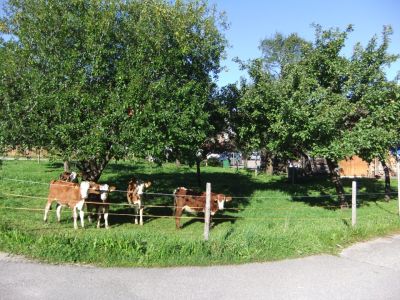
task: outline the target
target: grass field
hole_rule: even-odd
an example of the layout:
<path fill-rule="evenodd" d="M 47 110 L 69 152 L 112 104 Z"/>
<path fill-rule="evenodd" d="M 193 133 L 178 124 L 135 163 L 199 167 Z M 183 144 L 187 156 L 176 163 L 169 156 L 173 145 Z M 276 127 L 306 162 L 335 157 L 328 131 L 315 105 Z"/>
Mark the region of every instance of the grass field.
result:
<path fill-rule="evenodd" d="M 324 253 L 336 253 L 353 242 L 400 231 L 397 200 L 383 201 L 383 181 L 358 179 L 359 192 L 356 228 L 351 227 L 351 209 L 338 209 L 333 187 L 326 178 L 304 178 L 291 185 L 284 177 L 260 175 L 256 177 L 250 172 L 211 167 L 202 167 L 202 182 L 211 182 L 213 191 L 231 195 L 234 199 L 226 205 L 228 209 L 215 215 L 209 241 L 203 241 L 203 220 L 186 214 L 182 230 L 176 230 L 172 212 L 173 201 L 172 192 L 177 186 L 196 187 L 195 169 L 183 166 L 167 165 L 160 167 L 142 162 L 130 163 L 111 163 L 103 174 L 101 181 L 118 186 L 119 191 L 111 194 L 110 230 L 95 228 L 95 223 L 89 224 L 86 219 L 86 229 L 73 230 L 71 209 L 63 209 L 61 224 L 56 221 L 54 206 L 49 215 L 49 220 L 45 225 L 43 215 L 49 180 L 57 178 L 62 171 L 62 163 L 17 161 L 3 161 L 0 171 L 0 251 L 9 252 L 52 263 L 75 263 L 105 266 L 168 266 L 225 264 L 275 260 Z M 144 226 L 133 225 L 134 210 L 126 205 L 126 195 L 121 191 L 126 190 L 128 181 L 133 176 L 154 181 L 146 202 Z M 345 180 L 346 191 L 350 194 L 351 180 Z"/>

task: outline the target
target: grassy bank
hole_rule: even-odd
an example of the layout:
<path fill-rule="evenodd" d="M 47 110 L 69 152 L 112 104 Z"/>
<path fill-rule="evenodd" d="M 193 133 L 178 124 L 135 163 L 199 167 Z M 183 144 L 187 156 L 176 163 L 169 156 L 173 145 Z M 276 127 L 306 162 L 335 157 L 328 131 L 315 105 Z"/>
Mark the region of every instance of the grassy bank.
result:
<path fill-rule="evenodd" d="M 172 211 L 173 199 L 170 194 L 178 186 L 194 187 L 196 183 L 195 169 L 170 165 L 160 167 L 143 163 L 110 163 L 100 181 L 116 185 L 119 191 L 111 195 L 112 204 L 109 230 L 95 228 L 95 224 L 86 223 L 86 229 L 73 230 L 71 210 L 64 208 L 61 223 L 56 222 L 55 209 L 51 210 L 48 223 L 43 224 L 43 210 L 45 205 L 49 181 L 58 177 L 62 170 L 62 165 L 58 163 L 27 161 L 4 161 L 0 171 L 0 209 L 2 216 L 0 220 L 0 251 L 10 252 L 53 263 L 84 263 L 105 266 L 162 266 L 222 264 L 277 260 L 321 253 L 337 253 L 341 248 L 354 242 L 399 231 L 400 223 L 397 213 L 397 201 L 383 202 L 383 182 L 375 180 L 358 180 L 360 194 L 357 225 L 354 229 L 351 225 L 351 209 L 338 209 L 333 186 L 324 178 L 311 178 L 298 180 L 295 184 L 288 183 L 285 177 L 256 176 L 252 173 L 212 167 L 202 169 L 202 182 L 211 182 L 213 191 L 232 195 L 235 199 L 227 205 L 228 209 L 216 215 L 208 243 L 203 240 L 203 221 L 187 215 L 183 222 L 183 229 L 176 231 Z M 126 196 L 123 191 L 132 175 L 153 181 L 153 187 L 148 191 L 154 194 L 148 196 L 145 214 L 145 223 L 142 227 L 133 224 L 133 209 L 125 206 Z M 346 191 L 350 194 L 351 181 L 345 182 Z"/>

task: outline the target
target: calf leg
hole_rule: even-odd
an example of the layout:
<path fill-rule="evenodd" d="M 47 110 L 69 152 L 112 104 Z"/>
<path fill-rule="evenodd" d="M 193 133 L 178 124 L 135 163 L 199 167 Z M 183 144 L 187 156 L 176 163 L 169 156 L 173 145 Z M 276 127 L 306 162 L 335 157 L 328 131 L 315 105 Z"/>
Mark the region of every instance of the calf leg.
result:
<path fill-rule="evenodd" d="M 142 205 L 139 210 L 140 214 L 140 225 L 143 226 L 143 212 L 144 208 Z"/>
<path fill-rule="evenodd" d="M 103 211 L 105 223 L 105 228 L 107 229 L 109 228 L 108 217 L 108 211 L 109 211 L 108 207 L 103 207 Z"/>
<path fill-rule="evenodd" d="M 56 213 L 58 222 L 60 222 L 61 218 L 61 212 L 62 206 L 58 204 L 57 203 Z"/>
<path fill-rule="evenodd" d="M 76 228 L 77 230 L 77 224 L 76 224 L 77 220 L 77 208 L 79 211 L 80 220 L 82 228 L 84 228 L 84 210 L 85 202 L 84 200 L 80 200 L 74 207 L 74 225 L 76 225 Z"/>
<path fill-rule="evenodd" d="M 98 205 L 96 210 L 97 214 L 97 228 L 100 228 L 101 223 L 102 207 L 99 205 Z"/>
<path fill-rule="evenodd" d="M 180 229 L 181 228 L 180 223 L 180 219 L 182 215 L 183 211 L 183 207 L 176 207 L 175 211 L 175 215 L 176 229 Z"/>
<path fill-rule="evenodd" d="M 137 205 L 139 204 L 135 205 L 135 223 L 137 226 L 138 222 L 138 218 L 139 210 L 139 205 Z"/>
<path fill-rule="evenodd" d="M 44 222 L 47 222 L 47 219 L 48 213 L 50 209 L 52 202 L 50 201 L 48 201 L 45 207 L 44 218 Z"/>
<path fill-rule="evenodd" d="M 79 211 L 81 226 L 83 229 L 84 227 L 84 211 L 82 207 Z"/>
<path fill-rule="evenodd" d="M 74 229 L 78 229 L 77 222 L 77 208 L 75 205 L 73 208 L 73 217 L 74 225 Z"/>
<path fill-rule="evenodd" d="M 88 219 L 89 223 L 92 223 L 92 214 L 93 216 L 92 209 L 93 209 L 91 205 L 87 203 L 86 206 L 87 207 Z"/>

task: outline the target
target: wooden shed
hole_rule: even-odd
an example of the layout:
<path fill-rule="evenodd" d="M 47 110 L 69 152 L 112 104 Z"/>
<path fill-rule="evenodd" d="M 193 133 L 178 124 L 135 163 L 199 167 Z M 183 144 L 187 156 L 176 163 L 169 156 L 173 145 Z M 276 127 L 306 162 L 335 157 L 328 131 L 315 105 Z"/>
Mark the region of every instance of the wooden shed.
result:
<path fill-rule="evenodd" d="M 349 159 L 340 161 L 339 163 L 340 173 L 342 177 L 362 177 L 375 178 L 384 176 L 384 171 L 383 167 L 381 163 L 378 159 L 374 159 L 371 163 L 366 162 L 357 156 L 354 156 Z M 396 175 L 396 163 L 395 158 L 390 156 L 386 161 L 386 163 L 390 170 L 392 176 Z"/>

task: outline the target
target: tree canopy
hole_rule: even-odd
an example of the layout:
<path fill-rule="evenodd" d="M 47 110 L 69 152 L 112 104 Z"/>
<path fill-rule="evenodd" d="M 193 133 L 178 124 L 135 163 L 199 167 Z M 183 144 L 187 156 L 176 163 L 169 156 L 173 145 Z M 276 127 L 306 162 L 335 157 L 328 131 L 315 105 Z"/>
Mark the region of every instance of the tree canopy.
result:
<path fill-rule="evenodd" d="M 296 157 L 322 157 L 326 159 L 339 193 L 341 189 L 337 174 L 337 162 L 356 154 L 368 161 L 377 157 L 383 161 L 390 147 L 399 144 L 400 136 L 399 116 L 400 90 L 398 83 L 387 81 L 384 68 L 400 57 L 388 53 L 392 29 L 386 25 L 380 38 L 373 36 L 367 45 L 356 44 L 351 57 L 343 56 L 343 50 L 353 29 L 352 25 L 342 30 L 314 25 L 315 39 L 310 43 L 294 33 L 287 36 L 278 33 L 260 43 L 261 57 L 241 65 L 249 71 L 250 80 L 239 87 L 232 85 L 218 89 L 213 81 L 218 75 L 227 42 L 223 34 L 225 20 L 204 0 L 170 2 L 166 0 L 132 1 L 110 0 L 103 1 L 75 0 L 7 0 L 7 15 L 0 20 L 0 31 L 12 37 L 6 41 L 0 38 L 0 146 L 43 148 L 66 160 L 75 159 L 87 179 L 97 180 L 110 159 L 126 157 L 129 153 L 140 157 L 151 156 L 161 158 L 167 150 L 170 156 L 199 164 L 198 150 L 205 147 L 212 137 L 221 132 L 230 134 L 243 152 L 262 149 L 271 154 L 285 158 Z"/>
<path fill-rule="evenodd" d="M 387 51 L 391 29 L 385 26 L 382 36 L 382 43 L 378 46 L 377 37 L 372 38 L 365 49 L 356 44 L 352 58 L 347 58 L 341 54 L 348 36 L 353 29 L 350 25 L 344 32 L 337 29 L 323 30 L 321 26 L 315 25 L 315 40 L 311 47 L 305 47 L 300 56 L 286 64 L 279 80 L 275 80 L 271 70 L 264 68 L 262 60 L 254 60 L 248 68 L 252 81 L 245 87 L 246 91 L 239 105 L 240 113 L 248 119 L 240 128 L 241 135 L 259 148 L 263 147 L 272 152 L 289 156 L 307 155 L 326 158 L 332 175 L 336 174 L 338 161 L 357 154 L 368 160 L 377 156 L 381 157 L 388 152 L 390 146 L 399 142 L 399 128 L 395 121 L 399 116 L 398 85 L 387 81 L 384 74 L 384 67 L 398 58 L 394 55 L 389 55 Z M 344 194 L 337 177 L 333 176 L 339 193 Z"/>
<path fill-rule="evenodd" d="M 140 156 L 162 156 L 166 148 L 172 148 L 175 156 L 188 159 L 194 159 L 196 151 L 205 139 L 210 128 L 205 107 L 211 91 L 213 78 L 218 75 L 226 41 L 222 33 L 224 23 L 215 10 L 209 7 L 206 1 L 168 1 L 158 0 L 144 1 L 34 0 L 9 0 L 7 4 L 7 15 L 3 20 L 7 31 L 14 38 L 4 43 L 1 50 L 6 52 L 7 59 L 1 63 L 0 100 L 2 143 L 8 146 L 42 147 L 66 159 L 77 159 L 80 167 L 89 179 L 98 179 L 105 166 L 111 158 L 120 158 L 130 153 Z"/>

